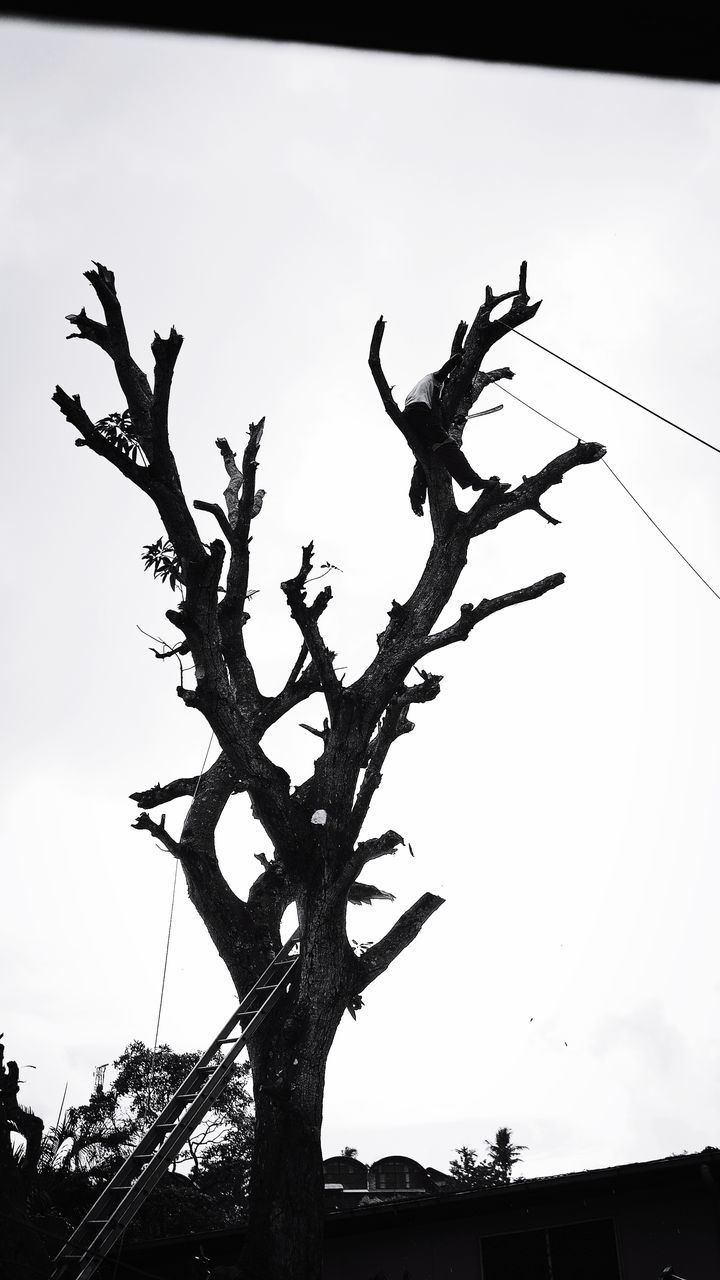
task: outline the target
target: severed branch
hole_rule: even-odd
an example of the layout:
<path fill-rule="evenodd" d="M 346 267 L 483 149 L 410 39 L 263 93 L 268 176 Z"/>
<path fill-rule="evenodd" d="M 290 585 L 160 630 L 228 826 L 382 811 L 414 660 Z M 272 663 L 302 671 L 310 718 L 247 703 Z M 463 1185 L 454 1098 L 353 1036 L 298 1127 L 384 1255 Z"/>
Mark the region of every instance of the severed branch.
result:
<path fill-rule="evenodd" d="M 538 598 L 564 583 L 566 576 L 562 573 L 556 573 L 528 586 L 491 599 L 485 599 L 477 605 L 465 604 L 461 606 L 459 619 L 449 627 L 418 642 L 416 646 L 418 657 L 456 642 L 466 640 L 474 627 L 488 616 L 513 605 Z"/>
<path fill-rule="evenodd" d="M 311 606 L 307 606 L 305 586 L 312 566 L 313 546 L 312 542 L 302 548 L 301 568 L 295 577 L 281 583 L 293 617 L 301 632 L 305 645 L 317 670 L 330 715 L 331 721 L 342 693 L 340 682 L 333 668 L 334 653 L 328 649 L 318 627 L 318 620 L 332 597 L 332 589 L 328 585 L 320 591 Z"/>
<path fill-rule="evenodd" d="M 138 830 L 147 830 L 158 840 L 176 857 L 181 856 L 181 848 L 180 843 L 173 839 L 165 829 L 165 818 L 163 814 L 159 823 L 153 820 L 147 812 L 142 812 L 131 826 Z"/>
<path fill-rule="evenodd" d="M 357 992 L 361 992 L 387 969 L 390 965 L 414 939 L 430 916 L 443 904 L 444 899 L 431 893 L 426 893 L 404 912 L 383 938 L 357 958 L 355 971 L 358 978 L 354 985 Z"/>

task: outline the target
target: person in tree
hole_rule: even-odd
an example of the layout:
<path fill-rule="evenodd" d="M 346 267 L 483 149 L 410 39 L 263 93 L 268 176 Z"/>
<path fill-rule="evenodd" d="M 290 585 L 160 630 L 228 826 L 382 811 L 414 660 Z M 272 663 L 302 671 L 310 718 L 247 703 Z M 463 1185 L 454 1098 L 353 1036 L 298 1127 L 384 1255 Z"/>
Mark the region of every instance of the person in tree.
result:
<path fill-rule="evenodd" d="M 403 418 L 411 439 L 427 449 L 438 459 L 461 488 L 471 487 L 475 491 L 490 488 L 503 492 L 510 488 L 510 484 L 501 482 L 496 475 L 485 480 L 477 474 L 465 457 L 457 443 L 447 434 L 440 422 L 440 398 L 444 381 L 462 359 L 461 353 L 457 352 L 452 355 L 439 370 L 426 375 L 415 384 L 406 397 Z"/>

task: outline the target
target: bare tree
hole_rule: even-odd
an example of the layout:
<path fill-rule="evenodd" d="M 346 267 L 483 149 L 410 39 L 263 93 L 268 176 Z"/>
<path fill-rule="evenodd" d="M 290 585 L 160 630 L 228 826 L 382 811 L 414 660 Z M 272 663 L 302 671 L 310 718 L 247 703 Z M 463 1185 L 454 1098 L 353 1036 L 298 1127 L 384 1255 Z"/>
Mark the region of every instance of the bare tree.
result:
<path fill-rule="evenodd" d="M 298 655 L 282 688 L 272 693 L 260 691 L 245 642 L 251 521 L 261 506 L 255 478 L 264 421 L 252 424 L 240 464 L 226 439 L 216 440 L 228 476 L 224 506 L 196 499 L 194 508 L 212 514 L 222 536 L 205 545 L 184 493 L 167 433 L 171 381 L 183 338 L 172 328 L 167 339 L 155 334 L 153 384 L 132 357 L 112 271 L 99 264 L 85 273 L 103 310 L 104 323 L 81 312 L 68 317 L 81 337 L 100 347 L 112 359 L 128 410 L 96 425 L 76 397 L 57 387 L 53 398 L 84 444 L 146 494 L 161 516 L 168 540 L 147 549 L 161 575 L 173 570 L 184 591 L 181 605 L 166 614 L 182 636 L 174 652 L 192 655 L 195 684 L 177 688 L 179 698 L 202 713 L 219 741 L 220 753 L 202 777 L 184 777 L 132 795 L 142 811 L 134 826 L 151 833 L 182 866 L 189 894 L 241 996 L 278 950 L 282 913 L 295 902 L 301 935 L 301 959 L 293 994 L 252 1038 L 249 1048 L 257 1107 L 249 1223 L 242 1275 L 267 1280 L 316 1280 L 321 1271 L 322 1223 L 321 1113 L 327 1056 L 344 1011 L 358 1009 L 362 993 L 413 940 L 443 899 L 427 892 L 402 914 L 381 940 L 358 954 L 346 937 L 347 900 L 369 900 L 380 892 L 357 883 L 364 866 L 405 843 L 395 830 L 360 839 L 388 752 L 399 737 L 411 730 L 410 709 L 439 695 L 441 676 L 417 668 L 431 653 L 469 637 L 476 625 L 500 610 L 542 596 L 565 580 L 561 572 L 494 598 L 463 604 L 451 625 L 434 629 L 459 580 L 472 540 L 527 509 L 553 520 L 540 506 L 541 497 L 573 468 L 602 458 L 602 445 L 579 442 L 508 493 L 486 489 L 465 513 L 457 507 L 450 478 L 437 459 L 407 437 L 420 468 L 414 480 L 413 506 L 420 511 L 426 491 L 434 541 L 416 587 L 404 603 L 393 602 L 374 657 L 362 674 L 346 687 L 319 625 L 333 593 L 328 585 L 308 597 L 314 545 L 303 547 L 299 569 L 281 585 L 301 639 Z M 483 372 L 480 363 L 502 334 L 532 318 L 540 303 L 530 304 L 523 263 L 518 289 L 497 297 L 489 290 L 471 326 L 459 324 L 451 346 L 463 357 L 443 387 L 441 410 L 446 429 L 459 444 L 470 409 L 487 384 L 513 374 L 506 368 Z M 244 792 L 273 849 L 244 901 L 229 887 L 218 866 L 215 829 L 231 795 Z M 282 716 L 319 691 L 327 708 L 314 770 L 299 786 L 263 750 L 263 736 Z M 379 362 L 384 323 L 381 317 L 372 336 L 369 364 L 386 412 L 403 434 L 406 426 Z M 147 812 L 180 797 L 192 798 L 179 836 Z M 512 305 L 501 321 L 493 317 L 494 308 L 511 297 Z"/>

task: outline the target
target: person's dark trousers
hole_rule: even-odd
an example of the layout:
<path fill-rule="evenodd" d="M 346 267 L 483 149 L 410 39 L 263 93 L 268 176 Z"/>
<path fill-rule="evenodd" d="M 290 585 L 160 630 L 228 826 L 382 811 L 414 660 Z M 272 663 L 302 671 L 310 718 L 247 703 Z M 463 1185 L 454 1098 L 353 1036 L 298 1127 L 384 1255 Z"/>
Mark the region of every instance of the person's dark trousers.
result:
<path fill-rule="evenodd" d="M 420 403 L 412 403 L 403 410 L 404 420 L 411 438 L 431 452 L 432 457 L 438 460 L 462 488 L 469 487 L 480 478 L 471 466 L 456 443 L 446 434 L 435 420 L 429 407 Z"/>

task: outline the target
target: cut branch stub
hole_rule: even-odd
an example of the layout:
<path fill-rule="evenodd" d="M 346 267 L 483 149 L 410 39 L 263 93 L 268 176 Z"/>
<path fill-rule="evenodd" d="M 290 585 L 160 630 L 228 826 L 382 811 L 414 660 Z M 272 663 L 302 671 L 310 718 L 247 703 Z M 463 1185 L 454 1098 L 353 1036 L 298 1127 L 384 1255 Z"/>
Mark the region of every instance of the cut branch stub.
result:
<path fill-rule="evenodd" d="M 302 558 L 300 570 L 295 577 L 281 583 L 293 617 L 299 628 L 308 651 L 317 670 L 332 720 L 342 691 L 340 683 L 333 667 L 334 654 L 329 650 L 319 630 L 318 620 L 332 597 L 332 588 L 328 586 L 322 589 L 311 606 L 306 605 L 305 585 L 312 566 L 313 546 L 312 542 L 302 548 Z"/>
<path fill-rule="evenodd" d="M 235 463 L 236 455 L 231 449 L 226 438 L 216 438 L 215 444 L 221 453 L 230 482 L 225 490 L 223 495 L 225 499 L 229 518 L 231 525 L 234 529 L 237 519 L 239 502 L 239 493 L 242 487 L 243 480 L 242 473 Z"/>
<path fill-rule="evenodd" d="M 156 331 L 151 346 L 151 350 L 155 359 L 151 415 L 154 442 L 167 450 L 168 444 L 168 413 L 170 392 L 175 365 L 184 339 L 173 326 L 167 338 L 163 339 Z"/>
<path fill-rule="evenodd" d="M 166 830 L 164 815 L 159 823 L 153 820 L 147 812 L 142 812 L 131 825 L 135 830 L 147 830 L 170 852 L 176 857 L 180 857 L 180 844 L 172 838 Z"/>

